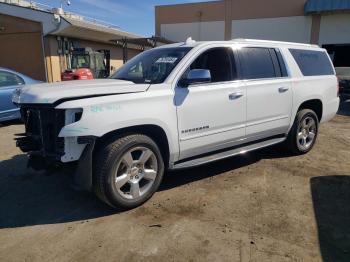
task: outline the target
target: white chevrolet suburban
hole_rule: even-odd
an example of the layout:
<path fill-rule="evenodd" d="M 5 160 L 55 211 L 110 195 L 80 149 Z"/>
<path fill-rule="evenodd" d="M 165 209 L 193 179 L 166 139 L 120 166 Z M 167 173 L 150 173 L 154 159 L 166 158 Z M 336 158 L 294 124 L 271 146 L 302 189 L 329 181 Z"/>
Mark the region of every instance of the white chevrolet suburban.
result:
<path fill-rule="evenodd" d="M 192 167 L 283 142 L 290 151 L 296 154 L 304 154 L 311 150 L 316 140 L 320 123 L 328 121 L 336 114 L 339 104 L 337 78 L 327 51 L 314 45 L 268 41 L 240 39 L 218 42 L 196 42 L 189 39 L 185 42 L 162 46 L 142 53 L 130 60 L 109 79 L 65 82 L 60 83 L 31 85 L 15 91 L 13 102 L 20 106 L 22 118 L 25 123 L 25 132 L 16 138 L 18 147 L 29 154 L 28 166 L 37 170 L 55 168 L 69 163 L 75 168 L 74 181 L 79 188 L 94 191 L 101 200 L 114 207 L 133 208 L 148 200 L 159 187 L 165 170 Z"/>

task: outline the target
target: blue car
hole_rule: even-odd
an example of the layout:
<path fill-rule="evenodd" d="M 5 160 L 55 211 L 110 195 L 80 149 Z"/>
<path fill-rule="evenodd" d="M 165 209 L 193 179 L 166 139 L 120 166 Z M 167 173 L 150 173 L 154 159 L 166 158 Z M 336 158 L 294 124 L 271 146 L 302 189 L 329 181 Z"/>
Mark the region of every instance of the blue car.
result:
<path fill-rule="evenodd" d="M 27 84 L 31 84 L 40 83 L 40 81 L 34 80 L 29 77 L 14 71 L 0 67 L 0 122 L 10 120 L 19 119 L 20 117 L 19 109 L 12 102 L 12 95 L 15 89 L 19 87 L 23 86 Z"/>

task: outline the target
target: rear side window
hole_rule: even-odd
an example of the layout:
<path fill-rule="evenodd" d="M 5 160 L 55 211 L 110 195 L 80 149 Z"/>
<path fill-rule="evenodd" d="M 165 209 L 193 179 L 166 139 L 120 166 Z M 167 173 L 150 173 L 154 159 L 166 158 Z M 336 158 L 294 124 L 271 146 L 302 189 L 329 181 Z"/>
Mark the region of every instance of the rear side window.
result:
<path fill-rule="evenodd" d="M 24 83 L 23 79 L 16 75 L 12 73 L 5 71 L 0 71 L 0 88 L 3 87 L 13 86 L 20 85 L 24 84 Z"/>
<path fill-rule="evenodd" d="M 334 71 L 331 63 L 326 53 L 327 52 L 319 51 L 306 50 L 294 49 L 289 49 L 289 50 L 297 63 L 301 71 L 304 76 L 309 76 L 330 75 L 334 75 Z"/>
<path fill-rule="evenodd" d="M 270 48 L 250 47 L 246 47 L 248 48 L 243 48 L 239 51 L 242 77 L 245 79 L 254 79 L 269 78 L 273 78 L 278 76 L 282 73 L 275 73 L 275 67 L 274 63 L 278 63 L 277 58 L 275 53 L 275 62 L 270 53 Z"/>

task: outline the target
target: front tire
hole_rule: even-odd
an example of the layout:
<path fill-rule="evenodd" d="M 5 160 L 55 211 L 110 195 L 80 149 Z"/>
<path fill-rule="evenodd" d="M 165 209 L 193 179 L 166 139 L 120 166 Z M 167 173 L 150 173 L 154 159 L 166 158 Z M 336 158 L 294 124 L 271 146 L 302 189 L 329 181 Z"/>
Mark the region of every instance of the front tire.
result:
<path fill-rule="evenodd" d="M 101 147 L 97 154 L 94 171 L 94 186 L 96 195 L 104 202 L 115 208 L 130 209 L 139 206 L 145 202 L 155 193 L 159 186 L 163 177 L 164 171 L 164 162 L 160 151 L 156 143 L 150 137 L 140 134 L 134 134 L 108 140 Z"/>
<path fill-rule="evenodd" d="M 288 148 L 293 154 L 298 155 L 304 154 L 309 152 L 313 147 L 316 141 L 319 125 L 319 121 L 317 116 L 315 112 L 309 109 L 301 109 L 297 114 L 294 122 L 287 139 L 286 144 Z"/>

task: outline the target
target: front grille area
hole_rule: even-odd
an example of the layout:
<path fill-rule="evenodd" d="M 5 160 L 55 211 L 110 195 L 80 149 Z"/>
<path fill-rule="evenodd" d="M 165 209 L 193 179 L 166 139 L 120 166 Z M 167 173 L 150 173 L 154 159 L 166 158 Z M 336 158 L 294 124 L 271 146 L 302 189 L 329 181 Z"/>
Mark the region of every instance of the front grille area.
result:
<path fill-rule="evenodd" d="M 64 138 L 59 138 L 58 135 L 65 123 L 65 110 L 58 110 L 48 107 L 37 107 L 23 106 L 21 109 L 21 115 L 25 125 L 25 134 L 19 134 L 20 137 L 16 138 L 18 147 L 24 152 L 28 152 L 32 155 L 36 155 L 53 160 L 59 160 L 64 153 Z"/>

